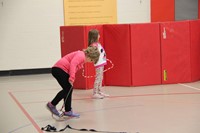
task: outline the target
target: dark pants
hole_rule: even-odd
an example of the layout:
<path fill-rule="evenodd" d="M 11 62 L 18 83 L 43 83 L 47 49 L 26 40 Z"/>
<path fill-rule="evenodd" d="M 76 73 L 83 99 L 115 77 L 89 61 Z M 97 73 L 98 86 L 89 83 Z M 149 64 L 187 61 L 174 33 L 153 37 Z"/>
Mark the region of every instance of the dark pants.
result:
<path fill-rule="evenodd" d="M 59 83 L 62 88 L 62 90 L 58 92 L 54 99 L 51 101 L 52 105 L 56 106 L 62 99 L 64 99 L 65 105 L 65 111 L 69 111 L 71 110 L 72 94 L 73 88 L 70 87 L 72 87 L 70 83 L 69 82 L 69 74 L 66 73 L 66 72 L 59 68 L 55 67 L 53 67 L 52 70 L 52 74 L 57 81 Z"/>

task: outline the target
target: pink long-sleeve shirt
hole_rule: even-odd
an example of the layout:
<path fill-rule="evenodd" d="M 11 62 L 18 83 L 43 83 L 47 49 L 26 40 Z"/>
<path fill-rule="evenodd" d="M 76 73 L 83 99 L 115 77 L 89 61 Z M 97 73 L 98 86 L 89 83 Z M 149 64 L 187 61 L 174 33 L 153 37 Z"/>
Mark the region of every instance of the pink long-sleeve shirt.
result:
<path fill-rule="evenodd" d="M 57 67 L 60 68 L 70 75 L 70 76 L 69 80 L 73 83 L 75 80 L 75 75 L 77 71 L 83 68 L 83 65 L 85 61 L 86 57 L 84 52 L 82 51 L 77 51 L 70 53 L 66 55 L 56 62 L 53 67 Z"/>

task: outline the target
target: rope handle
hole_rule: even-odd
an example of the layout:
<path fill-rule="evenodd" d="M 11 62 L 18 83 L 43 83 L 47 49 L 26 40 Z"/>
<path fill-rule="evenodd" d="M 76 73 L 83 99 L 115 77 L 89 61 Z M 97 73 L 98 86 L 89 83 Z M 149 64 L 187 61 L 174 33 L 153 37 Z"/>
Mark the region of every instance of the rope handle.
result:
<path fill-rule="evenodd" d="M 110 59 L 107 59 L 107 61 L 109 61 L 111 65 L 112 66 L 108 68 L 103 71 L 104 72 L 105 72 L 113 68 L 114 66 L 114 65 Z M 88 76 L 84 75 L 85 72 L 83 67 L 82 76 L 85 78 L 92 78 L 96 76 L 97 75 Z"/>

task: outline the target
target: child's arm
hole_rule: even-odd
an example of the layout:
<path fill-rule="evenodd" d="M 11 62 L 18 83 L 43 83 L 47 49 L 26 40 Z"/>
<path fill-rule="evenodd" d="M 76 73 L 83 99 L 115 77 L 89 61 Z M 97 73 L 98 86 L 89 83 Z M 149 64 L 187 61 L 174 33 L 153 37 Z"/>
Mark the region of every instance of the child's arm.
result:
<path fill-rule="evenodd" d="M 71 61 L 70 63 L 69 72 L 70 77 L 69 80 L 70 83 L 73 84 L 75 80 L 75 76 L 77 69 L 80 69 L 76 67 L 84 62 L 84 61 L 83 57 L 79 56 L 80 55 L 75 55 Z"/>

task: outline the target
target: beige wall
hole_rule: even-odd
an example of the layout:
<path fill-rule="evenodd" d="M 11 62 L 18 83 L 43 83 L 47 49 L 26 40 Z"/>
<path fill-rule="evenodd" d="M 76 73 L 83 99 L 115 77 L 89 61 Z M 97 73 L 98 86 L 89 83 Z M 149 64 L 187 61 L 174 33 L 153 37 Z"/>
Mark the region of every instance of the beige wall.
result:
<path fill-rule="evenodd" d="M 64 24 L 63 17 L 63 0 L 1 0 L 0 3 L 0 71 L 5 70 L 19 69 L 42 68 L 47 68 L 51 67 L 60 56 L 60 49 L 59 30 L 59 26 Z"/>
<path fill-rule="evenodd" d="M 63 4 L 65 0 L 0 0 L 0 71 L 6 70 L 21 69 L 44 68 L 50 68 L 60 57 L 60 38 L 59 27 L 64 25 Z M 100 13 L 108 15 L 113 15 L 113 19 L 108 23 L 133 23 L 150 22 L 150 0 L 111 0 L 107 1 L 101 0 L 108 4 L 111 2 L 115 4 L 109 5 L 102 5 L 104 9 Z M 106 7 L 108 13 L 110 10 L 110 14 L 105 13 Z"/>
<path fill-rule="evenodd" d="M 151 21 L 150 14 L 150 0 L 117 0 L 117 12 L 118 24 L 129 23 L 144 23 L 149 22 Z"/>

